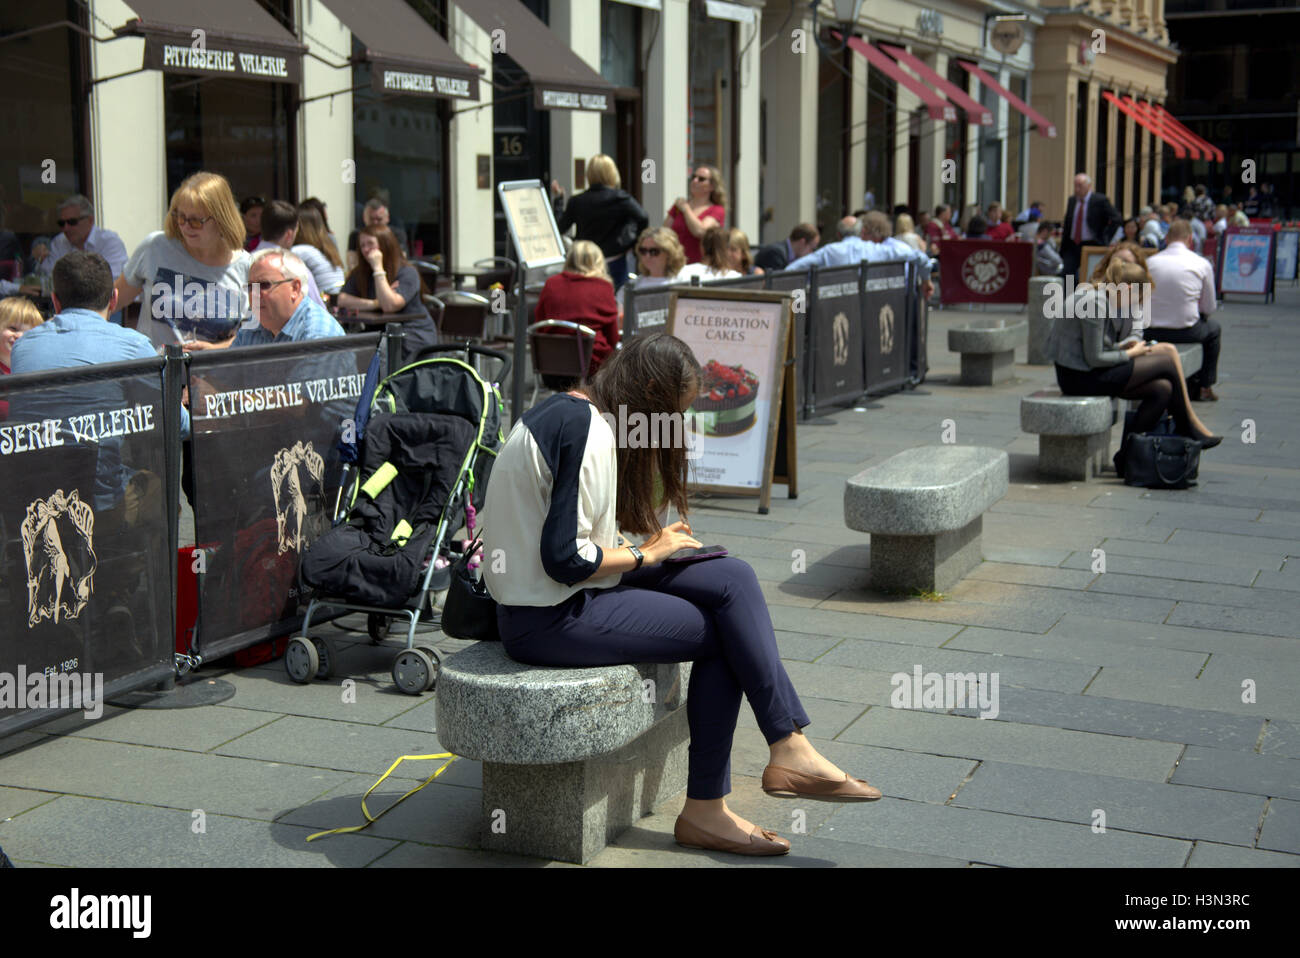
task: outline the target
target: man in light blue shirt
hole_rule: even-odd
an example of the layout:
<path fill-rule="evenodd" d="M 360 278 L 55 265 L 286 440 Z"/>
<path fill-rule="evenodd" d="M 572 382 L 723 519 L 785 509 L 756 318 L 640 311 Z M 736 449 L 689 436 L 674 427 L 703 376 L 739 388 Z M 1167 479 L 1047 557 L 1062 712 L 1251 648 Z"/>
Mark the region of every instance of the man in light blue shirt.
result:
<path fill-rule="evenodd" d="M 825 246 L 790 263 L 786 269 L 805 269 L 811 266 L 825 268 L 834 266 L 857 265 L 863 262 L 875 262 L 903 260 L 916 263 L 923 279 L 922 288 L 926 298 L 930 298 L 933 288 L 929 278 L 934 262 L 926 253 L 913 248 L 891 236 L 890 218 L 878 211 L 871 211 L 861 219 L 862 236 L 850 236 L 836 243 Z"/>
<path fill-rule="evenodd" d="M 250 285 L 259 292 L 254 312 L 259 324 L 254 328 L 240 327 L 232 344 L 235 347 L 345 336 L 341 326 L 326 310 L 309 297 L 307 281 L 311 275 L 301 258 L 279 247 L 256 253 L 249 271 Z"/>
<path fill-rule="evenodd" d="M 26 332 L 12 349 L 12 373 L 17 374 L 142 359 L 157 359 L 158 353 L 146 335 L 108 322 L 108 317 L 118 306 L 110 264 L 99 254 L 74 249 L 62 256 L 54 268 L 52 297 L 57 313 L 52 319 Z M 49 417 L 69 421 L 68 417 L 113 412 L 129 405 L 126 381 L 107 381 L 73 385 L 15 396 L 11 404 L 11 418 L 20 422 Z M 110 509 L 120 502 L 134 473 L 121 462 L 120 438 L 106 437 L 95 440 L 98 456 L 94 499 L 96 509 Z M 181 408 L 181 434 L 188 437 L 190 426 L 188 411 Z M 145 420 L 161 426 L 160 417 Z M 64 442 L 82 442 L 74 436 Z"/>

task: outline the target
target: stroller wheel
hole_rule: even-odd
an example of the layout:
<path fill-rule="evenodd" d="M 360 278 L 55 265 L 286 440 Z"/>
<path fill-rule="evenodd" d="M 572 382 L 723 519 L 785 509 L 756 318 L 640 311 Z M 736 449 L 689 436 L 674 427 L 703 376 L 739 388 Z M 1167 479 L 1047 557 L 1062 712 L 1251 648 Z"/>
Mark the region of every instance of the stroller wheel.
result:
<path fill-rule="evenodd" d="M 402 692 L 412 695 L 418 695 L 433 685 L 436 679 L 437 668 L 432 657 L 423 648 L 414 648 L 401 651 L 395 658 L 392 669 L 393 681 Z"/>
<path fill-rule="evenodd" d="M 289 641 L 284 657 L 286 672 L 293 681 L 302 684 L 310 682 L 320 669 L 320 659 L 316 644 L 299 636 L 294 636 Z"/>
<path fill-rule="evenodd" d="M 378 613 L 369 613 L 367 619 L 367 631 L 373 644 L 378 644 L 384 641 L 388 634 L 390 626 L 390 618 Z"/>
<path fill-rule="evenodd" d="M 324 680 L 329 678 L 333 673 L 334 667 L 337 660 L 337 648 L 330 639 L 311 637 L 310 640 L 316 649 L 319 665 L 315 678 Z"/>

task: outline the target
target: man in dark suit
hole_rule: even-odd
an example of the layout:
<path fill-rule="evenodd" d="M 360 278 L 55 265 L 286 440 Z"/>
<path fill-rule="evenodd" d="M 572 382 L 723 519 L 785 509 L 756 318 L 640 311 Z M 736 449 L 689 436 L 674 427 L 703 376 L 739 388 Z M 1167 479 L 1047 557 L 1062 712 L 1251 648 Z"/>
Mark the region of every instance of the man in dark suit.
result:
<path fill-rule="evenodd" d="M 782 270 L 791 262 L 817 249 L 820 237 L 816 226 L 808 223 L 800 223 L 792 229 L 788 239 L 762 247 L 755 255 L 753 264 L 767 272 Z"/>
<path fill-rule="evenodd" d="M 1063 224 L 1063 235 L 1060 252 L 1064 267 L 1062 275 L 1077 277 L 1080 265 L 1081 251 L 1084 246 L 1108 246 L 1110 239 L 1122 222 L 1121 216 L 1106 196 L 1093 191 L 1091 178 L 1086 173 L 1078 173 L 1074 180 L 1074 194 L 1068 203 Z"/>

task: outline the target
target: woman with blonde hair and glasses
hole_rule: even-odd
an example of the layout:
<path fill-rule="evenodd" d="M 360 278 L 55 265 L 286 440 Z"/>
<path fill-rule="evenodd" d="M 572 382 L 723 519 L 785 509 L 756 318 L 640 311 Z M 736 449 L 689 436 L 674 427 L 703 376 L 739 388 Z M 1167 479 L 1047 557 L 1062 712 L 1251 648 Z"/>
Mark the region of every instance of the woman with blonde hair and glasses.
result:
<path fill-rule="evenodd" d="M 707 229 L 725 226 L 725 209 L 727 196 L 720 172 L 716 167 L 702 165 L 695 170 L 689 183 L 689 199 L 680 197 L 669 210 L 663 226 L 672 228 L 679 238 L 686 254 L 687 263 L 697 263 L 703 258 L 702 241 Z"/>
<path fill-rule="evenodd" d="M 617 348 L 620 336 L 619 311 L 603 251 L 591 241 L 579 240 L 574 242 L 567 255 L 564 270 L 548 279 L 539 295 L 534 321 L 561 320 L 580 323 L 594 329 L 596 333 L 587 376 L 594 376 L 602 363 Z"/>
<path fill-rule="evenodd" d="M 551 184 L 558 229 L 562 233 L 575 226 L 575 240 L 587 240 L 595 243 L 606 257 L 607 267 L 615 290 L 621 289 L 628 276 L 626 254 L 633 246 L 639 233 L 647 227 L 649 221 L 646 212 L 635 199 L 621 188 L 621 179 L 615 162 L 608 155 L 596 154 L 586 164 L 587 191 L 573 196 L 566 206 L 563 191 L 556 180 Z"/>
<path fill-rule="evenodd" d="M 198 172 L 185 179 L 172 195 L 163 229 L 149 234 L 133 252 L 115 284 L 120 305 L 128 304 L 144 293 L 138 326 L 157 346 L 192 341 L 224 344 L 232 340 L 237 328 L 251 313 L 246 292 L 250 256 L 244 249 L 245 225 L 226 178 L 216 173 Z"/>

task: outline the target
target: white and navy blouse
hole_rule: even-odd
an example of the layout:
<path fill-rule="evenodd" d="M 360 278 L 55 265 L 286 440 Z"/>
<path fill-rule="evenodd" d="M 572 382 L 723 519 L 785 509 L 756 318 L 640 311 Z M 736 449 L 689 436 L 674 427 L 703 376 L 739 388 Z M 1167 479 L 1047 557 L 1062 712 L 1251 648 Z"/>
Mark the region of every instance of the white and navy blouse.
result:
<path fill-rule="evenodd" d="M 527 411 L 513 428 L 493 465 L 483 512 L 478 521 L 484 532 L 483 579 L 493 598 L 502 605 L 544 607 L 558 605 L 584 589 L 618 586 L 621 574 L 593 578 L 605 550 L 619 546 L 616 516 L 617 478 L 616 440 L 611 428 L 591 402 L 561 392 Z"/>

